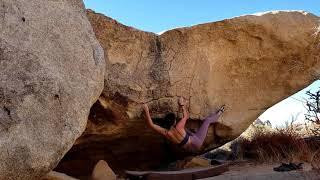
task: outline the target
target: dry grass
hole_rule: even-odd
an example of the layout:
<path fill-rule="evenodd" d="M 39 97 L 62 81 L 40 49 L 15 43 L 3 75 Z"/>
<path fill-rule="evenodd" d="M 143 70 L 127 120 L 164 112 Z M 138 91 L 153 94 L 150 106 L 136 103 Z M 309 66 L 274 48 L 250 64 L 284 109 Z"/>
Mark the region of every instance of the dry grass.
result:
<path fill-rule="evenodd" d="M 304 139 L 301 135 L 289 130 L 283 129 L 272 132 L 259 132 L 255 133 L 251 139 L 243 139 L 239 140 L 239 144 L 240 150 L 238 157 L 242 157 L 248 159 L 252 159 L 259 162 L 310 162 L 314 159 L 316 152 L 320 147 L 320 141 L 316 141 L 308 140 Z"/>

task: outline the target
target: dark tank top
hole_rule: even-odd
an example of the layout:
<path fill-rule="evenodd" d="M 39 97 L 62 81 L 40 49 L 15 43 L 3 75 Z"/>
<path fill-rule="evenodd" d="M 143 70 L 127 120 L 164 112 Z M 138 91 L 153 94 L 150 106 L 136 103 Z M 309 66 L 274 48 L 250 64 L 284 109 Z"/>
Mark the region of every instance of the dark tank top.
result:
<path fill-rule="evenodd" d="M 184 146 L 188 141 L 189 139 L 190 133 L 189 135 L 188 131 L 186 131 L 186 136 L 185 134 L 184 139 L 177 145 L 180 147 Z"/>

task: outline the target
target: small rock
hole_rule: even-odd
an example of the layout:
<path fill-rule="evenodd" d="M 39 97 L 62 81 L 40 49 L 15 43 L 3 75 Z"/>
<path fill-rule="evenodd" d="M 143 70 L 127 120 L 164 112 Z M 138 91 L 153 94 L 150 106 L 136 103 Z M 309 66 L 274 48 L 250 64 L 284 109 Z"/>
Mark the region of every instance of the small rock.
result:
<path fill-rule="evenodd" d="M 78 179 L 69 176 L 65 174 L 53 171 L 51 171 L 51 172 L 47 174 L 47 175 L 40 179 L 43 180 L 76 180 Z"/>
<path fill-rule="evenodd" d="M 114 180 L 116 179 L 116 175 L 109 166 L 104 160 L 100 160 L 95 166 L 92 173 L 92 179 L 95 180 Z"/>
<path fill-rule="evenodd" d="M 206 167 L 210 166 L 210 161 L 207 160 L 199 157 L 195 157 L 190 160 L 192 161 L 187 162 L 184 167 L 185 168 L 189 168 L 202 167 Z"/>

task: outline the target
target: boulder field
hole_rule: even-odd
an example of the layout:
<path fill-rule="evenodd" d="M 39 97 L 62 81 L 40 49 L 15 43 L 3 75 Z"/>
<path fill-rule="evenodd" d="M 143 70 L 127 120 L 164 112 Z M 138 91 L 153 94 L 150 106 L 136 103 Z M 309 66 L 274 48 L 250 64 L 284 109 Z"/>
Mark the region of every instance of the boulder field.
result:
<path fill-rule="evenodd" d="M 129 27 L 101 14 L 88 10 L 87 13 L 97 38 L 105 52 L 106 68 L 104 89 L 99 99 L 91 109 L 87 128 L 57 169 L 78 167 L 77 172 L 90 172 L 90 168 L 100 159 L 105 159 L 113 169 L 151 169 L 185 154 L 147 127 L 141 108 L 141 103 L 148 103 L 153 117 L 157 123 L 162 123 L 164 115 L 169 112 L 174 112 L 181 118 L 181 112 L 176 100 L 181 96 L 187 99 L 190 116 L 188 127 L 195 130 L 199 127 L 202 119 L 225 103 L 227 110 L 219 121 L 210 128 L 203 148 L 199 153 L 215 148 L 239 136 L 260 115 L 270 107 L 305 87 L 320 77 L 320 18 L 312 14 L 301 11 L 280 11 L 241 16 L 216 22 L 169 30 L 159 35 Z M 87 170 L 81 163 L 88 164 Z"/>
<path fill-rule="evenodd" d="M 67 151 L 71 148 L 75 141 L 84 131 L 91 106 L 97 100 L 103 88 L 103 80 L 105 68 L 104 52 L 95 36 L 87 17 L 82 0 L 0 0 L 0 112 L 0 179 L 11 180 L 24 179 L 22 180 L 38 179 L 55 167 Z"/>

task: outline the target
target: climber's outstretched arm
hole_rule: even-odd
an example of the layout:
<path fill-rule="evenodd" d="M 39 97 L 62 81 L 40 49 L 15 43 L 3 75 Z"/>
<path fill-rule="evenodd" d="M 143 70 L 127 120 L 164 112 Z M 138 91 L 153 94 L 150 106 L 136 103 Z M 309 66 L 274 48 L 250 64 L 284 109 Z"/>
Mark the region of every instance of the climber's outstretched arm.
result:
<path fill-rule="evenodd" d="M 183 118 L 177 123 L 176 128 L 179 129 L 184 129 L 185 127 L 186 122 L 189 118 L 189 114 L 187 110 L 186 109 L 185 105 L 182 106 L 183 112 Z"/>
<path fill-rule="evenodd" d="M 167 130 L 153 123 L 153 122 L 150 115 L 149 109 L 147 104 L 143 104 L 143 108 L 146 116 L 146 120 L 149 127 L 153 129 L 164 136 L 167 136 Z"/>

